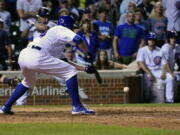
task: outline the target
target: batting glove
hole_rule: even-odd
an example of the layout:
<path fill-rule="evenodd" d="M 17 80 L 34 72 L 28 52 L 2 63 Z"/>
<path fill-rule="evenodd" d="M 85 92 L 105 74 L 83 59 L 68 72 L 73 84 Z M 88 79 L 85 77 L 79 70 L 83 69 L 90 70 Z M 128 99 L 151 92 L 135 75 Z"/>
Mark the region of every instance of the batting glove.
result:
<path fill-rule="evenodd" d="M 96 72 L 96 70 L 94 66 L 88 66 L 86 67 L 85 68 L 85 72 L 89 73 L 87 74 L 92 74 Z"/>

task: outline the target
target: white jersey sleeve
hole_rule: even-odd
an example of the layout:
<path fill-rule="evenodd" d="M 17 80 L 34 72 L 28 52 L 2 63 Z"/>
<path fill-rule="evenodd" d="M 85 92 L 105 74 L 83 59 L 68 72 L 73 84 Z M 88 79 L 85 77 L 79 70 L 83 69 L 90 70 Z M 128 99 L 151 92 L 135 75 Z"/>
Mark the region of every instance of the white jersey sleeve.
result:
<path fill-rule="evenodd" d="M 74 38 L 78 35 L 69 29 L 64 27 L 62 27 L 60 31 L 57 32 L 58 39 L 66 43 L 68 43 L 72 45 L 75 45 Z"/>
<path fill-rule="evenodd" d="M 166 44 L 162 46 L 161 50 L 162 54 L 166 60 L 167 62 L 169 60 L 170 56 L 169 47 L 167 46 L 170 46 Z"/>
<path fill-rule="evenodd" d="M 146 58 L 142 55 L 144 55 L 144 48 L 140 48 L 138 51 L 137 57 L 136 60 L 138 62 L 144 62 L 144 58 Z"/>

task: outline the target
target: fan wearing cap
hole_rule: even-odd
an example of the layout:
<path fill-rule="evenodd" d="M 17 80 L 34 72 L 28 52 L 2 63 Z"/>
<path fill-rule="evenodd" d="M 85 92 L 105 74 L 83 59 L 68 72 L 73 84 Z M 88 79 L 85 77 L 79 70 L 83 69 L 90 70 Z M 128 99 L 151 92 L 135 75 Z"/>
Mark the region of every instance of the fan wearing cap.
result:
<path fill-rule="evenodd" d="M 49 8 L 45 7 L 41 7 L 39 10 L 37 16 L 36 14 L 37 20 L 38 21 L 34 22 L 29 20 L 27 21 L 31 27 L 29 31 L 31 31 L 29 32 L 33 34 L 30 34 L 30 40 L 34 40 L 36 38 L 42 37 L 40 36 L 43 35 L 44 31 L 45 32 L 50 28 L 56 25 L 55 23 L 49 20 L 50 12 Z"/>
<path fill-rule="evenodd" d="M 10 64 L 11 64 L 12 52 L 10 45 L 8 33 L 3 29 L 4 27 L 4 23 L 3 19 L 0 18 L 0 64 L 2 68 L 1 70 L 7 70 L 8 68 L 7 64 L 6 64 L 5 60 L 8 59 L 9 63 Z"/>
<path fill-rule="evenodd" d="M 173 103 L 174 101 L 174 77 L 171 73 L 171 71 L 167 72 L 165 71 L 168 71 L 167 66 L 167 61 L 164 56 L 160 48 L 157 47 L 156 44 L 157 37 L 155 33 L 151 32 L 146 36 L 147 44 L 147 46 L 143 46 L 145 47 L 139 49 L 136 60 L 137 60 L 138 63 L 140 68 L 145 72 L 144 77 L 145 83 L 147 87 L 144 92 L 145 99 L 149 102 L 163 103 L 164 102 Z M 166 89 L 158 92 L 157 90 L 153 90 L 152 86 L 157 82 L 159 82 L 159 86 L 163 85 L 164 84 L 166 85 Z M 166 93 L 166 96 L 164 100 L 164 92 L 168 93 L 168 97 Z"/>
<path fill-rule="evenodd" d="M 176 70 L 180 71 L 180 47 L 177 43 L 178 35 L 176 31 L 170 31 L 169 33 L 168 31 L 167 38 L 168 38 L 168 42 L 163 45 L 161 49 L 163 54 L 165 57 L 168 63 L 167 69 L 168 67 L 169 69 L 169 70 L 172 75 L 175 79 L 179 81 L 179 74 L 175 72 L 176 68 L 175 70 L 175 64 L 179 65 L 178 66 L 178 69 Z M 168 91 L 167 90 L 165 95 L 168 99 L 169 96 L 173 96 L 171 92 Z"/>
<path fill-rule="evenodd" d="M 170 31 L 170 33 L 169 31 L 167 35 L 168 39 L 168 42 L 163 45 L 161 49 L 165 57 L 168 62 L 169 66 L 173 72 L 174 70 L 175 72 L 175 63 L 179 61 L 180 61 L 180 46 L 176 43 L 178 36 L 177 32 L 175 31 Z"/>

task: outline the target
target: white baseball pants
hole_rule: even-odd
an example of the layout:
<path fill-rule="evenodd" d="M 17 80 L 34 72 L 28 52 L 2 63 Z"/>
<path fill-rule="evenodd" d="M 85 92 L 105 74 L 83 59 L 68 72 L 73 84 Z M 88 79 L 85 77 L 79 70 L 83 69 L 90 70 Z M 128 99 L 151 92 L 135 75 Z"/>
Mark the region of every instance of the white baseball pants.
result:
<path fill-rule="evenodd" d="M 77 73 L 76 68 L 68 63 L 61 60 L 48 54 L 49 53 L 42 51 L 44 50 L 39 50 L 29 47 L 24 49 L 23 49 L 20 54 L 18 61 L 19 64 L 21 69 L 24 76 L 24 78 L 22 82 L 23 85 L 29 88 L 33 88 L 35 86 L 36 78 L 36 74 L 37 72 L 42 73 L 53 75 L 61 78 L 65 80 L 67 80 L 76 75 Z"/>

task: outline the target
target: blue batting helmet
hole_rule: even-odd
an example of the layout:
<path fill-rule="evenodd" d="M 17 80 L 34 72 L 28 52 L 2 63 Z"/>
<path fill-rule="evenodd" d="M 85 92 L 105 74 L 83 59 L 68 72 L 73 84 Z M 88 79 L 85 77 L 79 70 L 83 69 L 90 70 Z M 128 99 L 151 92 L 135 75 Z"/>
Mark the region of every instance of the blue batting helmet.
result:
<path fill-rule="evenodd" d="M 66 15 L 64 16 L 60 16 L 58 20 L 58 25 L 61 25 L 70 29 L 73 29 L 73 26 L 75 22 L 73 18 L 70 16 Z"/>
<path fill-rule="evenodd" d="M 167 37 L 168 39 L 173 38 L 177 38 L 178 37 L 178 33 L 175 31 L 171 31 L 167 33 Z"/>
<path fill-rule="evenodd" d="M 158 39 L 157 38 L 156 34 L 153 32 L 149 32 L 146 37 L 147 40 L 153 39 L 154 40 Z"/>

